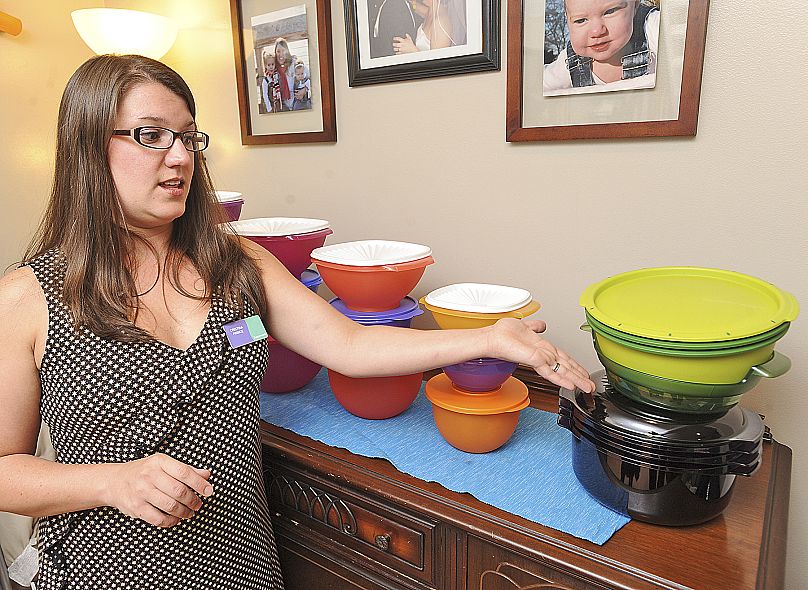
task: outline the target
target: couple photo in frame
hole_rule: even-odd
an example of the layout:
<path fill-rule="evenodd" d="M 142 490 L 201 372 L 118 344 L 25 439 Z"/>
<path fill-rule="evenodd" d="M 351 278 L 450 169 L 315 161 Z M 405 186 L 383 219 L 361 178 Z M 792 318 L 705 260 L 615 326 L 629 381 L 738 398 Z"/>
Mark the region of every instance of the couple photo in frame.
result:
<path fill-rule="evenodd" d="M 349 86 L 355 86 L 500 69 L 499 0 L 344 0 L 348 66 Z"/>

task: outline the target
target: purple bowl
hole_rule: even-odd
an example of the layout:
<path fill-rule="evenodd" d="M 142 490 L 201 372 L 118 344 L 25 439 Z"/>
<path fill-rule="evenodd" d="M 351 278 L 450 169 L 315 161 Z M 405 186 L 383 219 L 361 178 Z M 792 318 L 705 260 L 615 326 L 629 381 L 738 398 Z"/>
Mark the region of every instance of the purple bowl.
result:
<path fill-rule="evenodd" d="M 316 293 L 319 285 L 323 283 L 321 276 L 317 271 L 311 269 L 307 269 L 302 272 L 300 279 L 304 286 Z"/>
<path fill-rule="evenodd" d="M 224 209 L 229 221 L 236 221 L 239 219 L 244 201 L 243 199 L 242 199 L 232 201 L 224 202 L 220 203 Z"/>
<path fill-rule="evenodd" d="M 492 358 L 474 359 L 444 367 L 443 370 L 456 388 L 470 392 L 486 392 L 498 389 L 512 374 L 516 367 L 516 363 Z"/>
<path fill-rule="evenodd" d="M 353 310 L 347 307 L 342 300 L 338 298 L 334 298 L 330 300 L 330 304 L 344 315 L 360 324 L 367 325 L 382 325 L 398 327 L 410 327 L 412 318 L 416 317 L 424 313 L 416 301 L 410 297 L 405 297 L 401 301 L 399 306 L 391 310 L 375 312 L 364 312 Z"/>

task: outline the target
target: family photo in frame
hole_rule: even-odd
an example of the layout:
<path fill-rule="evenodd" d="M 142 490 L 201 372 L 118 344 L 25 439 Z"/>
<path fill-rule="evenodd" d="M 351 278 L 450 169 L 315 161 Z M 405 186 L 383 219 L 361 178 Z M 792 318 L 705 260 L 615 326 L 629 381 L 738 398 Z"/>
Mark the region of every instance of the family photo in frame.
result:
<path fill-rule="evenodd" d="M 306 5 L 299 5 L 288 8 L 252 17 L 251 26 L 253 33 L 254 54 L 253 59 L 257 65 L 256 72 L 260 114 L 274 114 L 312 109 L 312 93 L 308 55 L 309 51 L 306 11 Z"/>
<path fill-rule="evenodd" d="M 242 143 L 246 145 L 327 142 L 336 142 L 336 121 L 334 93 L 330 6 L 326 0 L 230 0 Z"/>
<path fill-rule="evenodd" d="M 516 0 L 508 6 L 506 140 L 512 142 L 553 140 L 696 135 L 709 0 Z"/>

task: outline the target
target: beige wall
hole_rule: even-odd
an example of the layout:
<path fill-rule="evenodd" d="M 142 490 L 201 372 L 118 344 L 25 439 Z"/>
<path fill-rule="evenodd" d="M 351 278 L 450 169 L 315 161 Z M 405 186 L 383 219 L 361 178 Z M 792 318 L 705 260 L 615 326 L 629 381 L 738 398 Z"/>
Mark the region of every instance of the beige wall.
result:
<path fill-rule="evenodd" d="M 199 102 L 199 125 L 215 138 L 207 154 L 218 188 L 243 191 L 247 199 L 244 216 L 315 216 L 329 219 L 335 232 L 329 243 L 366 238 L 396 239 L 431 244 L 437 263 L 428 269 L 417 294 L 451 282 L 472 281 L 511 284 L 530 289 L 545 306 L 538 316 L 549 322 L 548 336 L 594 370 L 599 367 L 587 335 L 576 329 L 583 319 L 577 297 L 588 284 L 625 270 L 658 265 L 695 265 L 728 268 L 758 276 L 790 291 L 808 308 L 808 250 L 805 143 L 808 132 L 808 102 L 804 97 L 808 45 L 804 44 L 797 0 L 760 5 L 734 0 L 712 2 L 702 92 L 699 132 L 697 138 L 508 145 L 504 140 L 506 71 L 350 89 L 347 84 L 342 2 L 332 1 L 338 144 L 248 148 L 240 145 L 228 2 L 180 0 L 169 3 L 150 1 L 106 2 L 106 6 L 151 9 L 176 18 L 182 24 L 177 43 L 165 60 L 187 78 Z M 69 10 L 103 2 L 5 0 L 0 9 L 22 18 L 25 30 L 19 39 L 0 35 L 0 176 L 5 214 L 0 219 L 0 244 L 4 266 L 17 259 L 40 213 L 49 185 L 55 116 L 60 92 L 71 72 L 90 54 L 71 26 Z M 777 439 L 794 449 L 787 587 L 797 590 L 808 573 L 808 512 L 801 505 L 808 496 L 808 403 L 804 398 L 808 317 L 800 318 L 778 348 L 795 362 L 789 375 L 762 385 L 744 398 L 744 404 L 764 414 Z"/>

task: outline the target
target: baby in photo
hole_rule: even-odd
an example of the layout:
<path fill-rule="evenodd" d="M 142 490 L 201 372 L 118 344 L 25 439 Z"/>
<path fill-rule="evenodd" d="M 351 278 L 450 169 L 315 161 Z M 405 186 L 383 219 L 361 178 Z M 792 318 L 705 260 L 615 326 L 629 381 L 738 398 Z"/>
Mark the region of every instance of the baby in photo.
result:
<path fill-rule="evenodd" d="M 660 12 L 658 0 L 564 0 L 564 11 L 567 33 L 566 48 L 559 53 L 555 60 L 543 67 L 543 92 L 545 96 L 586 92 L 599 92 L 655 87 Z"/>
<path fill-rule="evenodd" d="M 308 69 L 301 60 L 296 65 L 294 70 L 295 78 L 293 90 L 294 92 L 294 98 L 292 106 L 292 110 L 307 110 L 312 108 L 311 97 L 311 83 Z"/>

